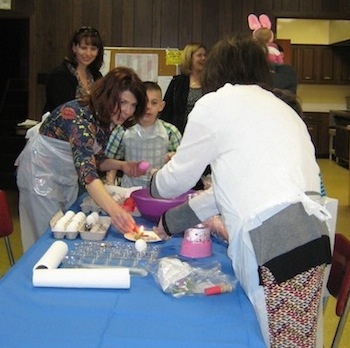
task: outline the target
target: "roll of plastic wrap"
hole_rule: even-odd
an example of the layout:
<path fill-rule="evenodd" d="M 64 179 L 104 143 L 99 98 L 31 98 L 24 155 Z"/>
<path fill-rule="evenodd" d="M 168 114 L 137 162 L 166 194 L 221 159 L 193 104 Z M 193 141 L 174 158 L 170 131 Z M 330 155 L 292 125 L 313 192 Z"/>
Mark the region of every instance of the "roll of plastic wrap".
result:
<path fill-rule="evenodd" d="M 49 248 L 36 264 L 33 268 L 33 273 L 32 282 L 35 287 L 50 287 L 73 288 L 101 288 L 124 289 L 130 288 L 130 273 L 128 268 L 98 268 L 94 269 L 86 268 L 58 268 L 64 258 L 68 252 L 68 247 L 66 243 L 62 241 L 55 241 Z"/>
<path fill-rule="evenodd" d="M 62 241 L 55 241 L 49 248 L 45 253 L 33 267 L 33 271 L 37 269 L 53 269 L 58 268 L 65 256 L 67 255 L 68 251 L 68 247 L 66 243 Z"/>
<path fill-rule="evenodd" d="M 37 269 L 33 271 L 33 285 L 36 287 L 50 287 L 73 288 L 98 288 L 121 289 L 126 289 L 130 288 L 130 274 L 128 268 L 102 268 L 90 269 L 76 268 L 66 269 L 62 268 L 60 269 Z"/>

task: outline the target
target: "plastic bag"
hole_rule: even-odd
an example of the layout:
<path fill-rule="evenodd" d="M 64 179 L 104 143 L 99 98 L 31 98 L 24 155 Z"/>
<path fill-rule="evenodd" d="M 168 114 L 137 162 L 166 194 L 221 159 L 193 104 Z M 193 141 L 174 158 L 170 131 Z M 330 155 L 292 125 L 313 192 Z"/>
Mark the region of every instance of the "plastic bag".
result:
<path fill-rule="evenodd" d="M 126 199 L 130 197 L 130 196 L 133 191 L 141 189 L 143 187 L 138 186 L 127 188 L 125 188 L 113 185 L 109 185 L 105 184 L 104 186 L 109 193 L 116 202 L 121 205 L 124 203 Z M 82 211 L 85 213 L 87 213 L 95 211 L 99 213 L 106 214 L 106 212 L 98 205 L 95 202 L 91 197 L 92 196 L 86 195 L 88 196 L 84 197 L 83 201 L 80 206 Z"/>
<path fill-rule="evenodd" d="M 226 292 L 230 292 L 234 290 L 238 281 L 233 275 L 231 276 L 226 274 L 221 271 L 221 264 L 217 261 L 213 261 L 209 262 L 192 260 L 193 261 L 184 261 L 179 257 L 173 256 L 159 259 L 158 262 L 154 264 L 154 269 L 150 270 L 156 281 L 163 291 L 175 297 L 179 297 L 191 295 L 212 295 Z"/>

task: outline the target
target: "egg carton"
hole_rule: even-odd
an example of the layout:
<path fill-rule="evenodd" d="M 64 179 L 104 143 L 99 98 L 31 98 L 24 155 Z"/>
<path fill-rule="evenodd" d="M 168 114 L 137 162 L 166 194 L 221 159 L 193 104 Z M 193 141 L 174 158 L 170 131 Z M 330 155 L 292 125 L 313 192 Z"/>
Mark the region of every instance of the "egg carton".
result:
<path fill-rule="evenodd" d="M 110 226 L 111 222 L 111 218 L 106 216 L 99 216 L 99 222 L 90 228 L 86 224 L 86 217 L 79 222 L 76 231 L 66 231 L 67 226 L 72 222 L 73 218 L 68 219 L 66 223 L 62 226 L 62 230 L 55 230 L 56 223 L 65 215 L 60 209 L 52 218 L 50 221 L 50 226 L 52 230 L 53 235 L 55 239 L 61 239 L 66 238 L 70 240 L 75 240 L 79 235 L 82 240 L 100 241 L 104 239 Z"/>

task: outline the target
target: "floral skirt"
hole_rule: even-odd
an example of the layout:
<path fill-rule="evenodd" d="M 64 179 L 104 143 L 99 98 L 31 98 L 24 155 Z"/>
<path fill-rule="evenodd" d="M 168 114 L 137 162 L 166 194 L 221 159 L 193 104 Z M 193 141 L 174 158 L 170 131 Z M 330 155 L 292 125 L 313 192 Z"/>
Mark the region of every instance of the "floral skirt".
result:
<path fill-rule="evenodd" d="M 318 312 L 322 294 L 322 289 L 325 266 L 320 265 L 302 273 L 284 282 L 277 284 L 273 275 L 267 267 L 261 265 L 260 270 L 264 289 L 268 320 L 270 340 L 271 348 L 284 348 L 302 347 L 309 348 L 316 347 Z"/>

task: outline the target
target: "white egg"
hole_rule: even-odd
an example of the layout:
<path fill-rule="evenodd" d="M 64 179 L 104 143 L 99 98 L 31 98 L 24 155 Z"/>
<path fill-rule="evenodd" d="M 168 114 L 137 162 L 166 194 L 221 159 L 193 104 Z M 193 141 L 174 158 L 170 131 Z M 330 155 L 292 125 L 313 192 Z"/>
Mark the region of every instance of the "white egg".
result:
<path fill-rule="evenodd" d="M 61 232 L 65 231 L 65 226 L 66 222 L 64 221 L 59 220 L 55 225 L 52 230 L 56 232 L 57 230 L 57 232 Z"/>
<path fill-rule="evenodd" d="M 135 241 L 135 248 L 137 252 L 142 253 L 146 252 L 147 248 L 147 244 L 145 240 L 141 239 L 139 239 Z"/>
<path fill-rule="evenodd" d="M 68 226 L 67 226 L 65 231 L 68 232 L 77 232 L 78 230 L 79 223 L 78 222 L 73 220 L 74 221 L 70 222 Z"/>
<path fill-rule="evenodd" d="M 86 215 L 82 212 L 78 212 L 73 218 L 73 220 L 80 222 L 82 222 L 86 219 Z"/>
<path fill-rule="evenodd" d="M 58 223 L 66 224 L 66 223 L 71 219 L 65 216 L 62 216 L 58 221 Z"/>
<path fill-rule="evenodd" d="M 92 213 L 86 217 L 86 223 L 89 225 L 94 225 L 98 223 L 99 221 L 99 216 L 97 212 L 94 212 Z"/>
<path fill-rule="evenodd" d="M 73 218 L 74 215 L 75 217 L 75 213 L 71 210 L 69 210 L 65 213 L 64 217 L 69 220 L 69 219 Z"/>

